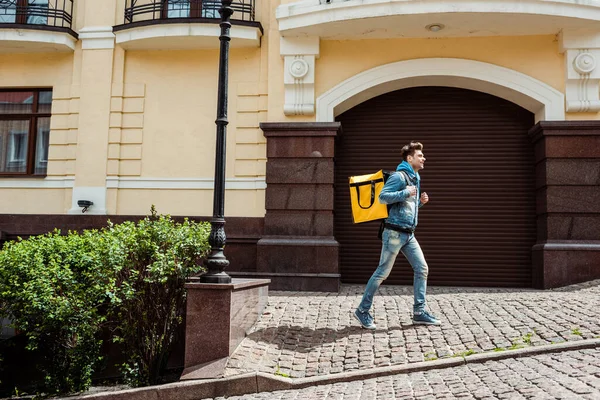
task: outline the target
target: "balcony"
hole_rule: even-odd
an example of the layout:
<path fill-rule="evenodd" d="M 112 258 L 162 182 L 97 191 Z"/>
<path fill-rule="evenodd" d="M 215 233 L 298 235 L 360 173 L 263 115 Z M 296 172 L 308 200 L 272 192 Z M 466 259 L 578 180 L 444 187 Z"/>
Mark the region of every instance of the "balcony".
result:
<path fill-rule="evenodd" d="M 128 50 L 170 50 L 193 49 L 217 49 L 220 44 L 218 38 L 220 34 L 220 15 L 218 11 L 221 5 L 220 1 L 210 0 L 125 0 L 124 23 L 113 27 L 117 44 Z M 261 24 L 255 20 L 255 0 L 239 0 L 232 3 L 234 12 L 231 18 L 232 27 L 230 32 L 232 40 L 231 47 L 259 47 L 263 29 Z"/>
<path fill-rule="evenodd" d="M 31 52 L 69 52 L 74 51 L 78 35 L 72 29 L 73 0 L 0 0 L 0 53 Z"/>
<path fill-rule="evenodd" d="M 586 30 L 597 31 L 600 20 L 600 1 L 562 0 L 513 0 L 491 1 L 468 0 L 462 1 L 438 0 L 419 1 L 415 0 L 302 0 L 279 5 L 276 11 L 280 34 L 284 37 L 299 37 L 314 36 L 329 40 L 462 37 L 493 36 L 548 35 L 556 34 L 563 30 Z"/>

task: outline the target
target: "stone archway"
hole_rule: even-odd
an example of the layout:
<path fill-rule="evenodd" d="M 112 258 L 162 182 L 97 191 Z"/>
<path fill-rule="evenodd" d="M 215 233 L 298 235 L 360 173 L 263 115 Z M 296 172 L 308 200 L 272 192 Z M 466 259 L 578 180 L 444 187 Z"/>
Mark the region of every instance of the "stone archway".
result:
<path fill-rule="evenodd" d="M 316 105 L 317 112 L 316 117 L 317 122 L 332 122 L 337 115 L 367 100 L 386 93 L 405 88 L 424 86 L 443 86 L 470 89 L 490 94 L 512 102 L 534 113 L 537 121 L 564 120 L 565 116 L 563 94 L 545 83 L 522 73 L 489 63 L 463 59 L 445 58 L 425 58 L 392 63 L 370 69 L 354 76 L 342 82 L 317 98 Z"/>

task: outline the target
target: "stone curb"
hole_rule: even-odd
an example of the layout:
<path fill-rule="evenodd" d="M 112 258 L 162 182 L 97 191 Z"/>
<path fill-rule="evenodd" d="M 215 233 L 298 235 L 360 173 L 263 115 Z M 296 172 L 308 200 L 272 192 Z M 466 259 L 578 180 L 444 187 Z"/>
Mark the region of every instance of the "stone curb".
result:
<path fill-rule="evenodd" d="M 386 376 L 404 374 L 428 370 L 449 368 L 462 365 L 495 361 L 512 358 L 519 358 L 543 354 L 594 348 L 600 347 L 600 339 L 588 339 L 579 341 L 537 346 L 513 350 L 507 350 L 499 352 L 489 352 L 472 355 L 465 357 L 457 357 L 385 367 L 378 367 L 360 371 L 345 372 L 336 374 L 306 378 L 287 378 L 259 372 L 218 379 L 178 382 L 164 385 L 72 397 L 67 399 L 130 400 L 165 400 L 169 399 L 188 400 L 194 400 L 226 396 L 240 396 L 246 394 L 284 390 L 299 389 L 314 386 L 369 379 Z"/>

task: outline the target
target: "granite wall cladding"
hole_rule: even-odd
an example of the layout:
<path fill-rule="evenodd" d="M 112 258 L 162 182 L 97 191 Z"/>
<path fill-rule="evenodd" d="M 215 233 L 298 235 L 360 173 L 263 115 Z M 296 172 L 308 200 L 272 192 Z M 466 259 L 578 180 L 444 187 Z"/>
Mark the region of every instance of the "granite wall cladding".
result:
<path fill-rule="evenodd" d="M 267 138 L 266 214 L 264 224 L 264 234 L 257 244 L 257 272 L 262 277 L 268 277 L 272 282 L 269 288 L 276 290 L 305 290 L 338 291 L 340 278 L 338 264 L 339 243 L 334 239 L 333 205 L 334 159 L 335 139 L 340 128 L 340 123 L 262 123 L 261 128 Z"/>
<path fill-rule="evenodd" d="M 550 288 L 600 278 L 600 121 L 554 121 L 539 123 L 529 132 L 535 149 L 538 235 L 538 241 L 533 250 L 533 286 L 540 288 Z"/>

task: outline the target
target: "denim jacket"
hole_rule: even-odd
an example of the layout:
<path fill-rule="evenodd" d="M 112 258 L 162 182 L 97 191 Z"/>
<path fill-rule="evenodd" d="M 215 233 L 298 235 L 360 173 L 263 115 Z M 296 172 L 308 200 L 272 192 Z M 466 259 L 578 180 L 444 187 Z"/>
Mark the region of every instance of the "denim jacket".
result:
<path fill-rule="evenodd" d="M 379 196 L 379 201 L 384 204 L 390 204 L 388 216 L 386 222 L 396 225 L 402 228 L 406 228 L 412 230 L 416 228 L 418 221 L 418 210 L 422 205 L 419 200 L 421 192 L 420 189 L 420 180 L 415 176 L 409 177 L 410 181 L 407 185 L 405 178 L 405 174 L 397 171 L 390 176 L 384 186 Z M 409 190 L 405 188 L 409 185 L 417 186 L 417 196 L 409 196 Z"/>

